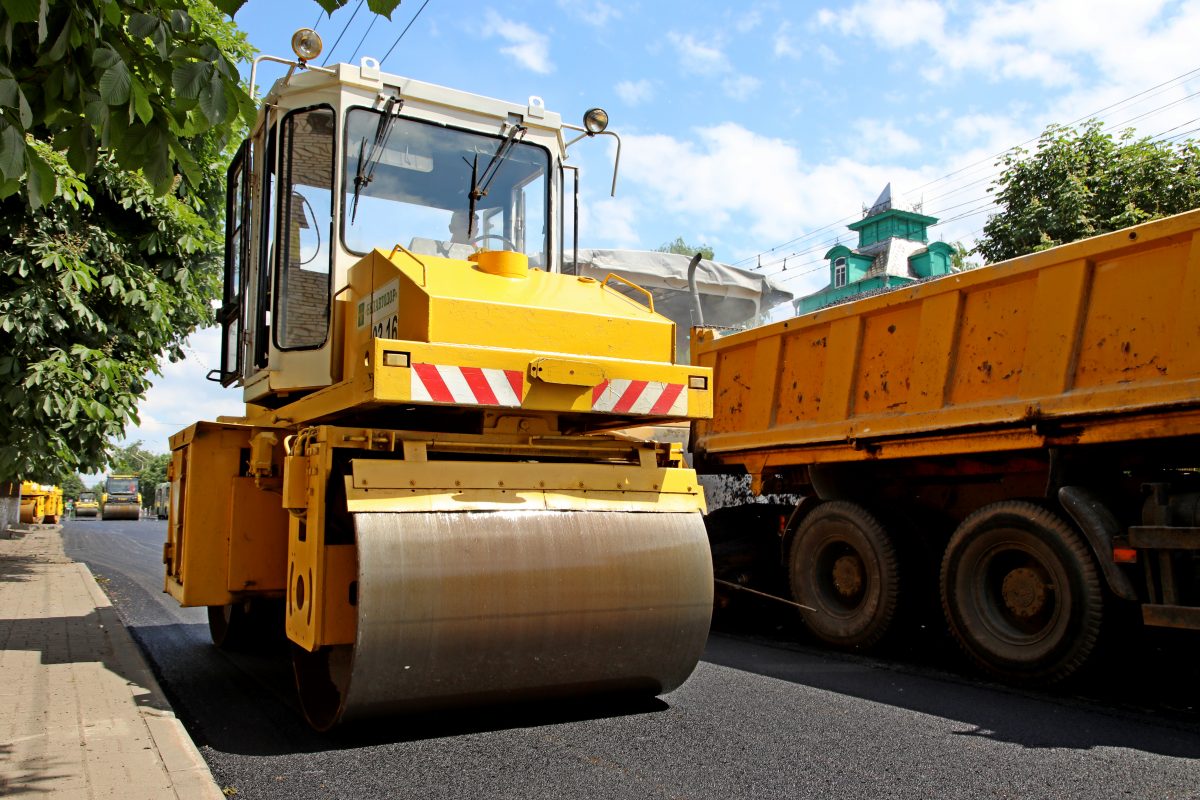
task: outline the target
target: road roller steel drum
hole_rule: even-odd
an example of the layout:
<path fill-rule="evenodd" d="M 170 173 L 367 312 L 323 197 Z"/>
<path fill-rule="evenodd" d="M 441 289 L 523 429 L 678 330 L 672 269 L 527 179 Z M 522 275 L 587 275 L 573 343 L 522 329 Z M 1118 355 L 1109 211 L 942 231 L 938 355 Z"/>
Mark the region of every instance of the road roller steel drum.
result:
<path fill-rule="evenodd" d="M 699 513 L 567 512 L 496 512 L 417 514 L 366 513 L 354 515 L 358 552 L 358 627 L 354 645 L 322 649 L 295 662 L 307 717 L 321 730 L 339 721 L 374 715 L 488 703 L 605 693 L 663 694 L 682 684 L 697 664 L 707 638 L 712 602 L 712 570 L 705 530 Z"/>

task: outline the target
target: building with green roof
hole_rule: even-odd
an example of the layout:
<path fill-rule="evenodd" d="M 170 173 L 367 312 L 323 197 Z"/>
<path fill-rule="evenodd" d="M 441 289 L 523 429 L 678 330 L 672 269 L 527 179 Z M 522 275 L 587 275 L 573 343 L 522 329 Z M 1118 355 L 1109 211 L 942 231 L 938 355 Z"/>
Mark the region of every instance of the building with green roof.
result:
<path fill-rule="evenodd" d="M 905 210 L 893 206 L 890 182 L 872 206 L 864 211 L 863 219 L 846 226 L 858 234 L 858 244 L 854 249 L 838 243 L 823 256 L 829 263 L 830 282 L 825 288 L 794 301 L 796 313 L 805 313 L 870 294 L 886 291 L 951 272 L 952 247 L 945 242 L 928 240 L 928 228 L 938 222 L 937 218 L 924 215 L 915 210 Z"/>

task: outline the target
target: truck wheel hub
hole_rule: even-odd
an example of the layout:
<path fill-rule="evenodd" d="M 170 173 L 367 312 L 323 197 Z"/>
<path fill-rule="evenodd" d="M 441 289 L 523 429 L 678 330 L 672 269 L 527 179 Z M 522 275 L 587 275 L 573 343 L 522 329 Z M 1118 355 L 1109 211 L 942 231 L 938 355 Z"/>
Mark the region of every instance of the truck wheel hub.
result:
<path fill-rule="evenodd" d="M 1015 615 L 1022 618 L 1032 617 L 1044 608 L 1046 601 L 1046 588 L 1044 583 L 1035 571 L 1026 567 L 1022 567 L 1013 570 L 1004 577 L 1002 585 L 1002 594 L 1005 605 Z"/>
<path fill-rule="evenodd" d="M 851 597 L 862 591 L 864 580 L 862 563 L 857 556 L 847 555 L 838 558 L 833 565 L 833 583 L 838 593 L 844 597 Z"/>

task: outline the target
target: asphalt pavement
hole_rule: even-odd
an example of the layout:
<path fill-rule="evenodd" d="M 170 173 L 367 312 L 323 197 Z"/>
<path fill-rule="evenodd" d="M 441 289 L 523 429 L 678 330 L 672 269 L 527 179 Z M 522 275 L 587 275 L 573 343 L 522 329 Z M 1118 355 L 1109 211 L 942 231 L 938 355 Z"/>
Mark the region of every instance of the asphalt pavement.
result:
<path fill-rule="evenodd" d="M 1100 697 L 1008 689 L 927 662 L 893 661 L 831 653 L 782 637 L 729 630 L 712 636 L 700 666 L 685 686 L 662 698 L 629 704 L 579 703 L 397 718 L 320 735 L 308 729 L 299 715 L 284 644 L 233 656 L 210 646 L 202 609 L 179 610 L 161 590 L 162 522 L 79 522 L 65 529 L 69 555 L 89 563 L 146 653 L 167 695 L 226 794 L 252 798 L 398 797 L 427 798 L 672 797 L 705 798 L 965 798 L 1200 798 L 1200 718 L 1192 711 L 1197 681 L 1180 680 L 1172 703 L 1122 703 L 1119 693 Z"/>

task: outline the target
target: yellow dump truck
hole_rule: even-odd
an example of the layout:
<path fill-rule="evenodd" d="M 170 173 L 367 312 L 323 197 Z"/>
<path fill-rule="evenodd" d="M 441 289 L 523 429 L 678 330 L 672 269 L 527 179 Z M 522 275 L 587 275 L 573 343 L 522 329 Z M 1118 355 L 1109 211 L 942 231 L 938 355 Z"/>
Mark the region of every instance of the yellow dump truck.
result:
<path fill-rule="evenodd" d="M 807 625 L 818 638 L 844 647 L 868 647 L 885 638 L 903 612 L 937 589 L 950 631 L 978 666 L 1005 680 L 1043 682 L 1064 678 L 1086 662 L 1106 621 L 1121 604 L 1136 604 L 1146 625 L 1200 629 L 1200 212 L 1193 212 L 838 306 L 721 339 L 699 329 L 692 358 L 714 372 L 714 417 L 695 423 L 692 442 L 701 472 L 749 474 L 754 490 L 787 488 L 805 496 L 784 524 L 764 535 L 778 538 L 779 553 Z"/>
<path fill-rule="evenodd" d="M 679 446 L 638 439 L 618 431 L 634 424 L 698 419 L 711 414 L 710 370 L 675 363 L 675 325 L 654 311 L 653 295 L 614 276 L 564 275 L 565 221 L 577 218 L 563 187 L 577 175 L 565 162 L 570 144 L 606 133 L 607 115 L 595 108 L 580 127 L 565 123 L 536 96 L 521 104 L 490 99 L 381 72 L 377 61 L 314 67 L 320 41 L 311 30 L 293 38 L 296 61 L 262 57 L 291 67 L 265 95 L 257 120 L 229 170 L 222 365 L 209 377 L 242 389 L 245 415 L 195 424 L 172 436 L 165 589 L 184 606 L 207 606 L 213 642 L 231 648 L 267 626 L 287 633 L 304 714 L 319 729 L 366 716 L 472 704 L 601 693 L 664 693 L 686 681 L 706 642 L 713 595 L 712 568 L 703 522 L 704 498 Z"/>
<path fill-rule="evenodd" d="M 56 524 L 62 519 L 64 506 L 61 488 L 51 485 L 38 484 L 32 481 L 24 481 L 21 486 L 20 515 L 20 522 L 28 524 Z"/>

